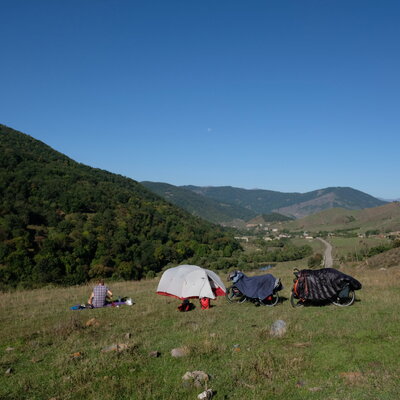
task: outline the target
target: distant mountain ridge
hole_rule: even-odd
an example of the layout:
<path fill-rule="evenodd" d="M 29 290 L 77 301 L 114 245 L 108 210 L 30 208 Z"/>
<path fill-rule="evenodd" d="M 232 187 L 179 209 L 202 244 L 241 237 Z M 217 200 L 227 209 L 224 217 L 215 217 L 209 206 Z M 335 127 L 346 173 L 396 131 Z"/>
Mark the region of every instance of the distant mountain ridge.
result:
<path fill-rule="evenodd" d="M 246 208 L 230 203 L 208 198 L 189 189 L 184 187 L 175 186 L 170 184 L 158 182 L 151 182 L 145 181 L 140 183 L 148 189 L 162 197 L 171 203 L 184 209 L 192 214 L 212 222 L 218 223 L 222 223 L 238 219 L 245 221 L 255 217 L 257 213 Z"/>
<path fill-rule="evenodd" d="M 174 204 L 184 208 L 188 211 L 213 222 L 228 222 L 235 219 L 247 220 L 263 214 L 278 213 L 293 218 L 301 218 L 331 208 L 343 208 L 353 210 L 375 207 L 388 203 L 358 190 L 348 187 L 330 187 L 305 193 L 288 193 L 259 189 L 245 189 L 228 186 L 216 187 L 201 187 L 192 185 L 178 186 L 153 182 L 141 182 L 148 188 Z M 212 204 L 214 215 L 203 211 Z M 191 192 L 201 197 L 192 196 Z M 230 212 L 226 213 L 227 208 Z"/>
<path fill-rule="evenodd" d="M 291 217 L 299 218 L 330 208 L 338 207 L 350 209 L 361 209 L 379 206 L 386 203 L 367 194 L 349 187 L 330 187 L 309 192 L 303 193 L 286 193 L 260 189 L 243 189 L 231 187 L 207 187 L 183 186 L 197 193 L 213 199 L 230 203 L 247 208 L 259 214 L 267 214 L 272 212 L 276 212 Z"/>

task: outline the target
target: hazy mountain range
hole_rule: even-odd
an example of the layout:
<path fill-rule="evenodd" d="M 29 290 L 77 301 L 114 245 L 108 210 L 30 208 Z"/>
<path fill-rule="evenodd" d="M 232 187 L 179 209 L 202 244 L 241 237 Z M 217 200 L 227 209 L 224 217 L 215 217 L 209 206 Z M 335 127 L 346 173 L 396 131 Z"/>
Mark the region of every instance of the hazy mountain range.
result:
<path fill-rule="evenodd" d="M 259 189 L 245 189 L 228 186 L 215 187 L 183 186 L 176 186 L 164 183 L 146 181 L 141 183 L 155 193 L 163 197 L 171 203 L 183 208 L 195 215 L 216 223 L 230 223 L 236 220 L 247 221 L 259 215 L 275 213 L 298 219 L 331 208 L 340 208 L 355 210 L 380 206 L 386 204 L 386 202 L 358 190 L 348 187 L 330 187 L 305 193 L 288 193 Z"/>

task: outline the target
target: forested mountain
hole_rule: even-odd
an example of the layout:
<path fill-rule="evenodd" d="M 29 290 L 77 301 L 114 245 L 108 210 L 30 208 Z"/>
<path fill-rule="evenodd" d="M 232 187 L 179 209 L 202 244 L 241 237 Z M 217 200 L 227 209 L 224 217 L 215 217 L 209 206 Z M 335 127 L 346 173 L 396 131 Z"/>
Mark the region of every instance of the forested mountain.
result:
<path fill-rule="evenodd" d="M 134 180 L 80 164 L 29 136 L 0 124 L 0 287 L 15 286 L 33 286 L 48 283 L 77 284 L 99 276 L 108 277 L 112 276 L 137 279 L 161 270 L 167 263 L 199 262 L 203 265 L 216 268 L 224 266 L 224 256 L 230 256 L 238 247 L 232 236 L 218 227 L 204 221 L 170 204 L 151 192 Z"/>
<path fill-rule="evenodd" d="M 316 213 L 325 209 L 339 207 L 349 209 L 361 209 L 379 206 L 385 204 L 385 202 L 360 191 L 347 187 L 332 187 L 304 193 L 287 193 L 258 189 L 249 190 L 231 187 L 210 187 L 184 186 L 184 188 L 189 189 L 196 193 L 215 200 L 232 204 L 246 208 L 258 214 L 268 214 L 272 212 L 276 212 L 291 217 L 300 218 L 304 216 Z"/>
<path fill-rule="evenodd" d="M 255 218 L 248 221 L 248 224 L 259 224 L 263 225 L 276 223 L 280 222 L 284 222 L 291 221 L 295 218 L 288 217 L 284 215 L 277 213 L 272 213 L 268 214 L 264 214 L 260 215 Z"/>
<path fill-rule="evenodd" d="M 319 212 L 323 210 L 337 207 L 354 210 L 379 206 L 388 203 L 360 191 L 347 187 L 332 187 L 304 193 L 288 193 L 259 189 L 244 189 L 227 186 L 217 187 L 200 187 L 191 185 L 183 186 L 174 186 L 169 184 L 156 182 L 141 182 L 148 188 L 172 203 L 181 207 L 193 214 L 216 223 L 228 223 L 236 220 L 249 221 L 257 216 L 277 213 L 292 218 L 299 218 Z"/>
<path fill-rule="evenodd" d="M 142 184 L 153 192 L 161 196 L 168 201 L 184 209 L 192 214 L 200 217 L 215 223 L 222 223 L 229 222 L 236 219 L 247 220 L 254 218 L 257 214 L 253 211 L 246 208 L 235 205 L 235 204 L 223 202 L 198 194 L 191 190 L 184 188 L 164 183 L 143 181 Z"/>

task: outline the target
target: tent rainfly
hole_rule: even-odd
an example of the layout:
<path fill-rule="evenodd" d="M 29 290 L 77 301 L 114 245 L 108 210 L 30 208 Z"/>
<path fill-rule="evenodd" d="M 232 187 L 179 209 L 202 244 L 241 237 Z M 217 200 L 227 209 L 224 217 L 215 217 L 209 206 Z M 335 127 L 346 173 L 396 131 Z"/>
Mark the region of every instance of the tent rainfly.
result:
<path fill-rule="evenodd" d="M 214 272 L 195 265 L 181 265 L 164 271 L 157 288 L 157 294 L 175 297 L 180 299 L 197 298 L 208 297 L 206 298 L 214 299 L 218 296 L 224 296 L 226 293 L 226 289 L 220 277 Z"/>

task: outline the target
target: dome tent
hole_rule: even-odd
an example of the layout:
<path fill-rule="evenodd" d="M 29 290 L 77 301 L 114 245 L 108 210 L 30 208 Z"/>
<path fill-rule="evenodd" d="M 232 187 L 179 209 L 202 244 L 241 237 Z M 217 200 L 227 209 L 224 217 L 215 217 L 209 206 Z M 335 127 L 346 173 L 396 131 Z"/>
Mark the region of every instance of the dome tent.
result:
<path fill-rule="evenodd" d="M 226 293 L 226 289 L 220 277 L 214 272 L 195 265 L 181 265 L 164 271 L 157 288 L 157 294 L 175 297 L 180 299 L 197 298 L 208 297 L 206 298 L 214 299 L 218 296 L 224 296 Z"/>

